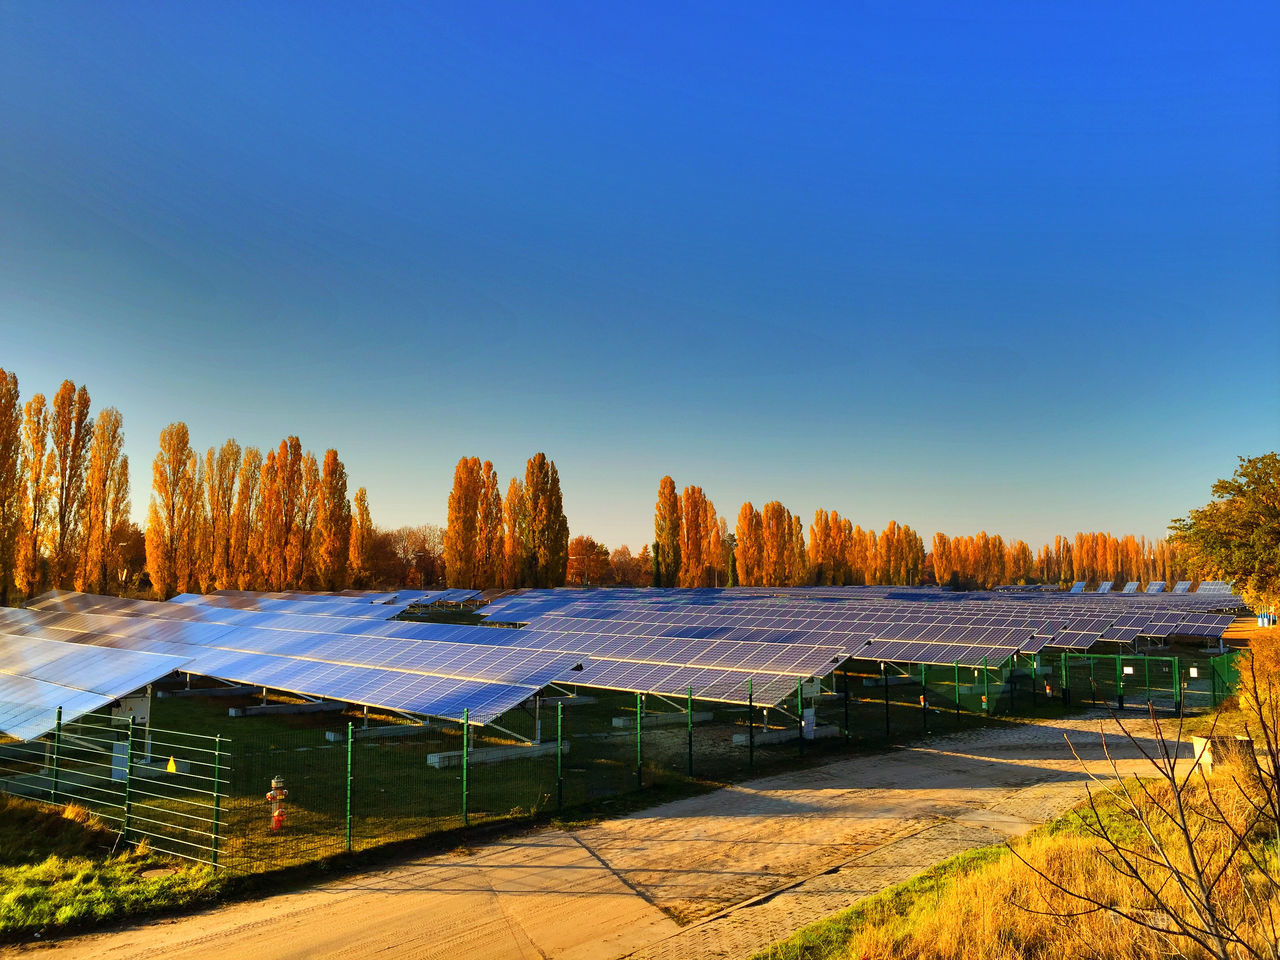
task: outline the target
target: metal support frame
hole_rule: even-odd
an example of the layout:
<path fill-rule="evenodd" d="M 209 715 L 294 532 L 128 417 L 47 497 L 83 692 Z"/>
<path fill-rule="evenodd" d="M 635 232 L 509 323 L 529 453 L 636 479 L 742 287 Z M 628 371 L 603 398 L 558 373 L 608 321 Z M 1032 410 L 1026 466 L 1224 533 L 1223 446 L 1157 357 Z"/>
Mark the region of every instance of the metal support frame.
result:
<path fill-rule="evenodd" d="M 462 731 L 462 810 L 464 827 L 469 826 L 468 787 L 469 748 L 470 731 L 469 709 L 464 707 Z"/>

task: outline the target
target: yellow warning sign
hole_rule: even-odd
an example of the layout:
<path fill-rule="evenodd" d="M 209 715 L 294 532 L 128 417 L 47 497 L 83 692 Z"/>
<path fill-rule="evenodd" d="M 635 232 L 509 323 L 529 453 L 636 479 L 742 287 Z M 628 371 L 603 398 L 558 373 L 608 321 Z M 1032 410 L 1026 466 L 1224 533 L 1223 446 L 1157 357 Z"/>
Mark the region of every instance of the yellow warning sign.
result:
<path fill-rule="evenodd" d="M 166 772 L 170 773 L 174 773 L 178 772 L 177 769 L 175 758 L 171 756 L 166 767 Z"/>

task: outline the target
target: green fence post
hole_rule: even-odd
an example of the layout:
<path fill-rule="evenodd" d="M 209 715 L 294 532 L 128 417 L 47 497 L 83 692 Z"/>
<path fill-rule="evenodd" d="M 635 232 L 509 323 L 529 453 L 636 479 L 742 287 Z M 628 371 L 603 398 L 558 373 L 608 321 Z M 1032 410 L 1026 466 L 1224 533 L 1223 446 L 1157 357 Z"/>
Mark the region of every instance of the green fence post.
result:
<path fill-rule="evenodd" d="M 694 775 L 693 705 L 693 700 L 692 687 L 689 686 L 687 692 L 687 730 L 688 752 L 688 775 L 692 779 Z"/>
<path fill-rule="evenodd" d="M 983 679 L 983 690 L 982 701 L 984 714 L 989 714 L 990 710 L 990 706 L 988 698 L 989 690 L 989 680 L 987 659 L 985 656 L 982 661 Z"/>
<path fill-rule="evenodd" d="M 642 694 L 636 693 L 636 769 L 637 789 L 642 789 L 643 785 L 642 774 L 642 764 L 643 760 L 642 747 Z"/>
<path fill-rule="evenodd" d="M 1124 710 L 1124 685 L 1121 658 L 1118 654 L 1115 659 L 1116 663 L 1117 704 L 1117 709 Z"/>
<path fill-rule="evenodd" d="M 882 683 L 884 706 L 885 734 L 887 739 L 891 736 L 890 727 L 890 718 L 889 691 L 886 664 L 882 661 L 880 664 L 882 675 Z"/>
<path fill-rule="evenodd" d="M 1038 655 L 1033 654 L 1029 656 L 1030 662 L 1030 675 L 1031 697 L 1032 708 L 1035 713 L 1037 706 L 1037 694 L 1038 672 L 1037 665 Z"/>
<path fill-rule="evenodd" d="M 961 708 L 961 701 L 959 687 L 960 686 L 959 679 L 960 678 L 958 661 L 954 661 L 953 665 L 954 669 L 954 689 L 955 711 L 958 718 Z"/>
<path fill-rule="evenodd" d="M 352 805 L 353 783 L 353 757 L 354 723 L 349 720 L 346 741 L 346 771 L 345 794 L 345 836 L 347 853 L 352 851 Z"/>
<path fill-rule="evenodd" d="M 748 677 L 747 682 L 748 714 L 748 736 L 749 758 L 749 771 L 754 774 L 754 721 L 753 698 L 753 685 L 752 678 Z"/>
<path fill-rule="evenodd" d="M 215 751 L 213 771 L 213 790 L 214 788 L 212 827 L 211 832 L 211 858 L 213 866 L 218 866 L 220 822 L 221 778 L 221 734 L 216 734 L 215 739 Z"/>
<path fill-rule="evenodd" d="M 1144 668 L 1145 688 L 1146 698 L 1149 703 L 1151 699 L 1150 674 L 1150 660 L 1149 656 L 1144 655 Z"/>
<path fill-rule="evenodd" d="M 803 696 L 803 680 L 798 678 L 796 691 L 797 693 L 797 726 L 799 738 L 799 752 L 802 757 L 804 754 L 804 739 Z"/>
<path fill-rule="evenodd" d="M 1173 684 L 1174 708 L 1175 715 L 1181 717 L 1183 714 L 1183 707 L 1182 688 L 1180 666 L 1180 657 L 1174 656 L 1172 662 Z"/>
<path fill-rule="evenodd" d="M 462 810 L 464 826 L 469 826 L 468 789 L 469 745 L 469 708 L 464 708 L 462 732 Z"/>
<path fill-rule="evenodd" d="M 128 734 L 126 749 L 125 778 L 123 813 L 122 836 L 125 843 L 129 843 L 129 833 L 131 813 L 132 793 L 132 787 L 131 780 L 132 776 L 134 733 L 136 716 L 131 715 L 129 719 Z"/>
<path fill-rule="evenodd" d="M 59 781 L 60 748 L 62 721 L 62 707 L 60 706 L 56 709 L 52 759 L 52 765 L 50 787 L 50 802 L 56 804 Z"/>
<path fill-rule="evenodd" d="M 1070 685 L 1069 662 L 1069 654 L 1064 652 L 1060 656 L 1060 677 L 1061 697 L 1064 706 L 1070 706 Z"/>
<path fill-rule="evenodd" d="M 556 764 L 557 784 L 557 810 L 563 810 L 563 702 L 557 702 L 557 760 Z"/>

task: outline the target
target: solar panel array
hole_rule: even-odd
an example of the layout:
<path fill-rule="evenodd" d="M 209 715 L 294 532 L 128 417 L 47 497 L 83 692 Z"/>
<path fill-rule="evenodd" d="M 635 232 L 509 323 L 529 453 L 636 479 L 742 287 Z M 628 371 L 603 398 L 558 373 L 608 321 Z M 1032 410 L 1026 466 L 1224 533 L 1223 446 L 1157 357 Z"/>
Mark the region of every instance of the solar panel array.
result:
<path fill-rule="evenodd" d="M 476 591 L 309 595 L 291 593 L 186 595 L 169 604 L 53 591 L 23 610 L 0 611 L 0 638 L 27 637 L 66 646 L 100 647 L 99 658 L 136 653 L 161 658 L 150 663 L 235 682 L 418 714 L 457 718 L 466 706 L 478 722 L 489 722 L 552 683 L 669 694 L 745 703 L 748 685 L 761 706 L 789 697 L 798 681 L 828 674 L 845 660 L 996 666 L 1015 653 L 1089 649 L 1101 640 L 1119 643 L 1178 635 L 1220 638 L 1240 602 L 1225 585 L 1204 584 L 1193 593 L 1139 594 L 1131 583 L 1123 594 L 1050 591 L 953 592 L 924 588 L 874 587 L 692 589 L 534 590 L 500 596 L 480 610 L 492 622 L 526 624 L 517 630 L 385 619 L 417 602 L 466 602 Z M 11 702 L 40 710 L 54 695 L 70 702 L 98 703 L 110 690 L 77 699 L 68 690 L 36 691 L 45 678 L 23 675 L 27 696 L 9 679 Z"/>
<path fill-rule="evenodd" d="M 460 634 L 482 630 L 486 635 L 510 631 L 420 623 L 355 620 L 356 626 L 366 623 L 376 632 L 346 633 L 328 630 L 328 624 L 349 625 L 347 618 L 247 612 L 252 617 L 294 620 L 293 629 L 216 621 L 244 616 L 246 611 L 215 606 L 61 595 L 42 599 L 27 610 L 0 610 L 0 630 L 53 637 L 79 644 L 114 648 L 113 655 L 132 650 L 180 654 L 183 672 L 306 695 L 414 713 L 459 719 L 465 706 L 477 723 L 489 722 L 528 699 L 549 682 L 572 672 L 578 661 L 574 655 L 539 647 L 525 648 L 510 643 L 501 648 L 455 639 Z M 105 612 L 73 612 L 69 607 L 99 608 Z M 406 633 L 418 636 L 380 636 L 376 633 Z M 297 629 L 299 620 L 318 629 Z M 419 639 L 431 635 L 431 644 Z"/>
<path fill-rule="evenodd" d="M 9 632 L 0 627 L 0 733 L 23 740 L 41 736 L 54 728 L 58 709 L 62 709 L 64 719 L 70 720 L 106 706 L 118 699 L 185 666 L 185 658 L 132 650 L 104 651 L 72 643 Z"/>

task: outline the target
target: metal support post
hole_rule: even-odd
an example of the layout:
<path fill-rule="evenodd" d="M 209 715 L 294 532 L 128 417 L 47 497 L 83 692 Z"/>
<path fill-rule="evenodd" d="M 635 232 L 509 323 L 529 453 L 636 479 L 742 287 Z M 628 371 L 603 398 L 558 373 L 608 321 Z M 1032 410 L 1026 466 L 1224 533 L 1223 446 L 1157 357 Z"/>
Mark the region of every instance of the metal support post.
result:
<path fill-rule="evenodd" d="M 926 735 L 928 731 L 927 716 L 927 695 L 926 672 L 926 665 L 922 663 L 920 666 L 920 673 L 921 687 L 920 700 L 922 724 L 922 732 Z"/>
<path fill-rule="evenodd" d="M 747 678 L 747 685 L 748 711 L 748 736 L 749 758 L 749 771 L 754 773 L 754 742 L 755 738 L 754 731 L 753 686 L 751 678 Z"/>
<path fill-rule="evenodd" d="M 884 662 L 881 662 L 882 682 L 884 709 L 885 731 L 886 738 L 891 737 L 890 722 L 889 687 L 886 666 Z"/>
<path fill-rule="evenodd" d="M 797 693 L 797 721 L 799 737 L 799 752 L 802 757 L 804 752 L 803 682 L 803 679 L 798 679 L 796 691 Z"/>
<path fill-rule="evenodd" d="M 122 837 L 125 843 L 129 843 L 129 836 L 132 800 L 132 773 L 135 723 L 136 717 L 132 714 L 129 719 L 128 736 L 126 750 L 124 797 L 123 812 Z"/>
<path fill-rule="evenodd" d="M 50 802 L 56 804 L 59 784 L 59 775 L 60 753 L 62 722 L 62 708 L 60 705 L 56 711 L 52 756 L 50 790 Z"/>
<path fill-rule="evenodd" d="M 637 789 L 643 788 L 642 769 L 643 758 L 642 747 L 642 723 L 643 707 L 642 694 L 636 693 L 636 769 Z"/>
<path fill-rule="evenodd" d="M 347 853 L 352 851 L 352 806 L 353 784 L 353 759 L 354 725 L 350 720 L 348 724 L 346 743 L 346 771 L 345 794 L 345 836 Z"/>
<path fill-rule="evenodd" d="M 844 735 L 847 741 L 851 737 L 851 733 L 849 719 L 849 675 L 847 669 L 843 673 L 843 705 Z"/>
<path fill-rule="evenodd" d="M 556 763 L 557 785 L 557 810 L 563 810 L 563 702 L 557 702 L 557 759 Z"/>
<path fill-rule="evenodd" d="M 215 751 L 213 771 L 213 812 L 211 834 L 211 860 L 214 867 L 218 866 L 219 849 L 221 786 L 221 767 L 222 751 L 221 734 L 216 734 L 215 739 Z"/>
<path fill-rule="evenodd" d="M 1064 652 L 1060 656 L 1060 669 L 1061 675 L 1060 680 L 1062 701 L 1064 706 L 1069 706 L 1071 701 L 1070 692 L 1069 654 Z"/>
<path fill-rule="evenodd" d="M 988 670 L 987 659 L 985 656 L 982 663 L 983 679 L 983 690 L 982 701 L 984 714 L 990 714 L 990 706 L 988 698 L 989 690 L 989 677 Z"/>
<path fill-rule="evenodd" d="M 1183 713 L 1182 681 L 1180 667 L 1180 658 L 1175 656 L 1172 663 L 1174 707 L 1175 715 L 1181 717 Z"/>
<path fill-rule="evenodd" d="M 462 732 L 462 810 L 464 826 L 469 826 L 468 785 L 469 750 L 469 708 L 464 708 Z"/>
<path fill-rule="evenodd" d="M 1144 673 L 1146 698 L 1149 703 L 1151 698 L 1150 677 L 1150 656 L 1144 656 Z"/>
<path fill-rule="evenodd" d="M 1123 710 L 1125 705 L 1124 696 L 1124 686 L 1121 657 L 1117 655 L 1115 659 L 1116 671 L 1117 697 L 1117 710 Z"/>
<path fill-rule="evenodd" d="M 961 700 L 959 687 L 960 685 L 960 678 L 958 661 L 953 662 L 954 672 L 954 690 L 955 710 L 958 717 L 961 709 Z"/>
<path fill-rule="evenodd" d="M 693 716 L 693 696 L 692 687 L 689 686 L 687 692 L 687 734 L 688 756 L 688 774 L 691 779 L 694 775 L 694 749 Z"/>

